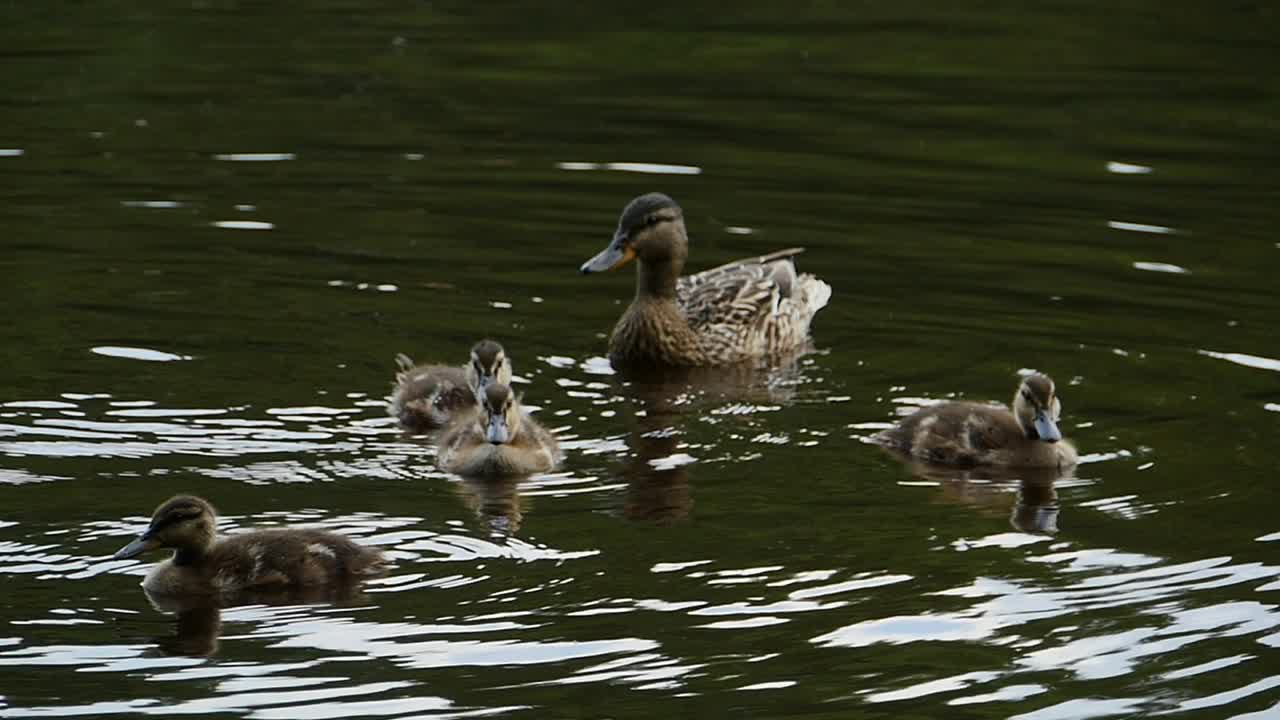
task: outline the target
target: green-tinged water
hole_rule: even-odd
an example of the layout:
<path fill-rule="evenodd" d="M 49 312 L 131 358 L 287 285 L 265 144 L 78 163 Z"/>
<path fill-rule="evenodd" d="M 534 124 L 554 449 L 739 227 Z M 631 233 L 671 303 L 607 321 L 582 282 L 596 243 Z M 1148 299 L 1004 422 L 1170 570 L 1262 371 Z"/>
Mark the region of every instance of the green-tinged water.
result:
<path fill-rule="evenodd" d="M 196 3 L 186 7 L 107 3 L 10 3 L 0 10 L 0 281 L 7 318 L 0 326 L 0 717 L 145 714 L 255 717 L 784 718 L 1259 718 L 1280 716 L 1280 634 L 1276 440 L 1280 433 L 1280 235 L 1276 13 L 1267 4 L 993 3 L 612 4 L 561 9 L 517 3 Z M 792 245 L 807 246 L 799 266 L 831 283 L 835 295 L 814 323 L 814 353 L 755 378 L 708 373 L 675 387 L 623 382 L 603 358 L 606 334 L 633 292 L 631 272 L 581 277 L 576 267 L 606 245 L 623 203 L 645 190 L 667 191 L 686 208 L 693 270 Z M 333 527 L 390 552 L 397 567 L 353 596 L 194 609 L 150 602 L 137 583 L 155 557 L 110 561 L 160 501 L 179 491 L 206 495 L 224 513 L 226 529 L 293 523 Z M 563 471 L 512 483 L 466 482 L 437 471 L 429 442 L 402 436 L 384 412 L 396 352 L 458 364 L 484 335 L 507 345 L 526 401 L 566 447 Z M 1060 478 L 916 472 L 860 440 L 934 398 L 1009 399 L 1027 367 L 1054 375 L 1083 464 Z"/>

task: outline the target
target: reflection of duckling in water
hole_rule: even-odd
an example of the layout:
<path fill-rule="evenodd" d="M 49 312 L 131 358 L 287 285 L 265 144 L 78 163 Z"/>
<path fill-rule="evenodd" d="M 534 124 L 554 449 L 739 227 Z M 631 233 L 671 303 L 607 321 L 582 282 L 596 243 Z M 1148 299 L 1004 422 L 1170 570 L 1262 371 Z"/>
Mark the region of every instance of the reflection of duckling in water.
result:
<path fill-rule="evenodd" d="M 158 645 L 166 654 L 203 657 L 215 654 L 218 649 L 222 625 L 221 610 L 243 605 L 291 605 L 324 603 L 337 604 L 351 604 L 364 598 L 357 583 L 341 582 L 332 584 L 245 590 L 217 595 L 177 595 L 159 594 L 143 589 L 147 599 L 156 610 L 175 615 L 175 626 L 173 635 L 155 638 Z"/>
<path fill-rule="evenodd" d="M 1033 373 L 1024 377 L 1014 397 L 1013 412 L 1003 407 L 969 402 L 948 402 L 923 408 L 902 421 L 895 427 L 877 434 L 874 439 L 881 445 L 929 462 L 957 465 L 989 465 L 1011 467 L 1069 467 L 1077 462 L 1077 453 L 1073 445 L 1062 437 L 1057 425 L 1061 410 L 1053 382 L 1047 375 Z"/>
<path fill-rule="evenodd" d="M 615 326 L 609 341 L 609 356 L 614 365 L 716 366 L 770 355 L 806 344 L 813 316 L 829 302 L 831 286 L 809 274 L 797 274 L 793 260 L 803 249 L 796 248 L 734 262 L 690 276 L 680 277 L 688 254 L 688 237 L 681 208 L 669 197 L 658 192 L 635 197 L 623 210 L 610 246 L 580 266 L 583 274 L 615 269 L 638 258 L 636 296 Z"/>
<path fill-rule="evenodd" d="M 458 487 L 458 492 L 471 510 L 486 524 L 490 531 L 496 535 L 507 536 L 516 534 L 521 527 L 524 511 L 519 491 L 519 483 L 522 478 L 518 476 L 488 478 L 464 477 Z"/>
<path fill-rule="evenodd" d="M 908 458 L 907 465 L 916 476 L 939 482 L 942 501 L 961 503 L 988 511 L 1002 511 L 1008 505 L 1013 483 L 1017 483 L 1016 498 L 1009 512 L 1009 524 L 1019 531 L 1032 534 L 1056 534 L 1059 509 L 1056 483 L 1074 478 L 1071 468 L 1032 467 L 1016 468 L 1002 467 L 958 468 L 954 466 L 928 463 Z"/>
<path fill-rule="evenodd" d="M 507 384 L 495 383 L 487 386 L 481 396 L 481 409 L 455 420 L 439 442 L 438 463 L 443 470 L 463 476 L 480 477 L 522 476 L 551 471 L 560 461 L 561 454 L 558 442 L 554 436 L 524 412 L 514 392 Z"/>
<path fill-rule="evenodd" d="M 391 416 L 397 418 L 403 428 L 413 432 L 424 432 L 446 426 L 457 413 L 468 411 L 476 407 L 478 394 L 490 384 L 496 382 L 509 385 L 511 381 L 512 365 L 502 346 L 493 340 L 483 340 L 473 345 L 469 362 L 463 367 L 436 365 L 415 365 L 413 360 L 403 353 L 396 356 L 398 368 L 388 411 Z"/>
<path fill-rule="evenodd" d="M 1053 535 L 1058 532 L 1058 520 L 1060 509 L 1056 487 L 1052 480 L 1046 482 L 1025 478 L 1020 484 L 1017 499 L 1010 513 L 1010 525 L 1016 529 L 1025 533 Z"/>
<path fill-rule="evenodd" d="M 152 549 L 169 548 L 174 550 L 172 557 L 155 566 L 141 583 L 145 589 L 155 594 L 210 594 L 239 591 L 244 589 L 317 585 L 354 581 L 363 576 L 376 574 L 383 569 L 385 558 L 380 550 L 362 546 L 339 534 L 317 529 L 263 529 L 221 537 L 216 533 L 216 511 L 208 502 L 195 496 L 179 495 L 164 502 L 156 510 L 146 531 L 114 555 L 113 559 L 131 558 Z"/>

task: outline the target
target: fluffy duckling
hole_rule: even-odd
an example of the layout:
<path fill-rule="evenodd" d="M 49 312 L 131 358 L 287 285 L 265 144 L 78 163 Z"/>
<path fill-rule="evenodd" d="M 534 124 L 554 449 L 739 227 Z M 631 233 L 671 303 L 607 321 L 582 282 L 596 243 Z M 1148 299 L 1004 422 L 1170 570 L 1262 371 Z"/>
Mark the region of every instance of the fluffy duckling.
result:
<path fill-rule="evenodd" d="M 484 389 L 495 382 L 510 385 L 513 372 L 512 365 L 502 345 L 493 340 L 485 339 L 475 344 L 471 350 L 470 360 L 465 369 L 468 385 L 474 389 L 477 400 Z"/>
<path fill-rule="evenodd" d="M 498 477 L 527 475 L 551 471 L 559 462 L 562 456 L 556 438 L 525 413 L 511 388 L 502 382 L 487 385 L 482 394 L 480 411 L 460 418 L 454 422 L 439 443 L 438 464 L 445 471 L 469 477 Z"/>
<path fill-rule="evenodd" d="M 174 550 L 172 557 L 155 566 L 141 583 L 147 591 L 160 595 L 233 593 L 246 590 L 306 586 L 348 582 L 379 572 L 386 561 L 381 551 L 362 546 L 339 534 L 317 529 L 263 529 L 221 537 L 216 533 L 216 511 L 207 500 L 189 495 L 178 495 L 162 503 L 155 511 L 147 530 L 115 554 L 112 559 L 131 558 L 152 549 L 165 548 Z"/>
<path fill-rule="evenodd" d="M 388 412 L 399 421 L 402 427 L 413 432 L 425 432 L 446 426 L 458 411 L 468 411 L 476 407 L 478 394 L 492 382 L 511 383 L 512 365 L 500 343 L 486 339 L 475 344 L 471 350 L 469 363 L 462 367 L 435 365 L 416 365 L 410 357 L 404 354 L 397 355 L 396 360 L 399 370 L 396 376 Z"/>
<path fill-rule="evenodd" d="M 681 208 L 667 194 L 651 193 L 634 198 L 623 210 L 610 245 L 579 268 L 583 274 L 613 270 L 637 259 L 637 287 L 635 297 L 616 325 L 609 340 L 609 355 L 615 365 L 717 366 L 768 356 L 807 344 L 811 319 L 830 300 L 831 286 L 811 275 L 796 273 L 793 257 L 802 251 L 801 247 L 734 262 L 690 276 L 680 277 L 688 255 L 688 237 Z"/>
<path fill-rule="evenodd" d="M 877 434 L 874 439 L 880 444 L 924 461 L 957 465 L 990 465 L 1010 467 L 1067 467 L 1075 464 L 1078 457 L 1074 446 L 1064 439 L 1057 425 L 1062 410 L 1052 379 L 1045 374 L 1033 373 L 1023 378 L 1014 397 L 1012 412 L 1001 406 L 968 402 L 950 402 L 923 408 L 902 421 L 895 427 Z"/>

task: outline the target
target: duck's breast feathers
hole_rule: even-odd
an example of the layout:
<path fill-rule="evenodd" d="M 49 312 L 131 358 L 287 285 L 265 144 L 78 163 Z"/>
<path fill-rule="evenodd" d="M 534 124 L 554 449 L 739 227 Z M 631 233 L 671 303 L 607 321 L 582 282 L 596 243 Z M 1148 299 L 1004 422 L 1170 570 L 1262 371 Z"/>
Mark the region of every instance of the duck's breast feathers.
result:
<path fill-rule="evenodd" d="M 558 465 L 562 458 L 557 438 L 521 410 L 517 410 L 522 413 L 519 423 L 519 429 L 510 442 L 495 444 L 488 441 L 476 423 L 456 424 L 441 441 L 437 463 L 445 471 L 471 478 L 521 476 L 550 471 Z"/>

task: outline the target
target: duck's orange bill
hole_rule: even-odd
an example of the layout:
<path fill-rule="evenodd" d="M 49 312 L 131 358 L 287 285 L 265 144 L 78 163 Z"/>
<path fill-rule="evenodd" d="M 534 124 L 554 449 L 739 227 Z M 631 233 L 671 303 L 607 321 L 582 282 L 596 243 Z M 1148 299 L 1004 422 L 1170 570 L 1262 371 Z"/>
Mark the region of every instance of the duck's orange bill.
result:
<path fill-rule="evenodd" d="M 580 268 L 580 272 L 584 274 L 613 270 L 626 264 L 634 259 L 636 255 L 635 250 L 631 247 L 615 240 L 604 250 L 583 264 Z"/>

